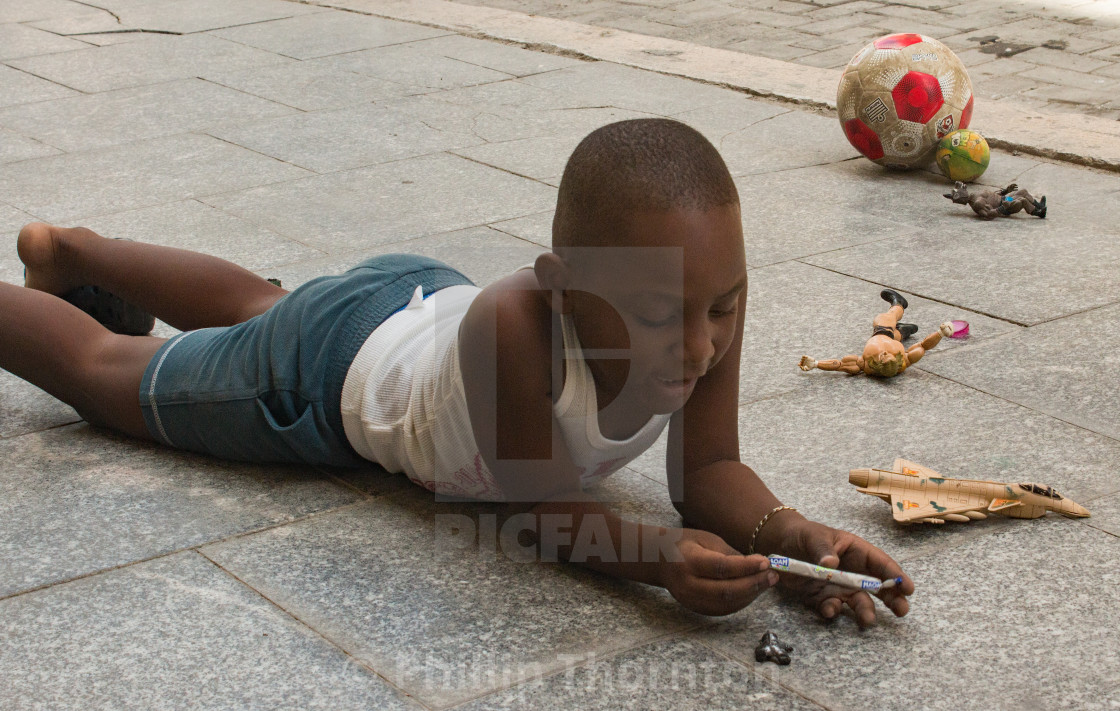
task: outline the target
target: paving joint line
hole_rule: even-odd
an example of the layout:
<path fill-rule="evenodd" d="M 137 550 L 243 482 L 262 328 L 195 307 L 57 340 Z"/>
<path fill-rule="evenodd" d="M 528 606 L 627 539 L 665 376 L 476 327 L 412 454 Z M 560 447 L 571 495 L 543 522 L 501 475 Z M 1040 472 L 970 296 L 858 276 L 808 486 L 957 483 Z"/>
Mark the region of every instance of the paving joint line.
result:
<path fill-rule="evenodd" d="M 973 390 L 980 393 L 997 399 L 1039 415 L 1053 419 L 1078 429 L 1120 444 L 1120 438 L 1091 429 L 1083 425 L 1068 420 L 1055 414 L 1026 405 L 995 393 L 989 392 L 978 386 L 956 380 L 948 376 L 923 368 L 919 365 L 915 365 L 914 368 L 920 371 L 947 381 Z"/>
<path fill-rule="evenodd" d="M 281 611 L 285 615 L 327 643 L 341 652 L 348 658 L 361 667 L 377 677 L 392 689 L 426 709 L 432 711 L 433 707 L 421 701 L 414 695 L 409 693 L 394 683 L 371 666 L 356 656 L 348 649 L 328 636 L 270 597 L 223 566 L 200 550 L 194 550 L 198 555 L 236 582 L 253 592 L 270 605 Z"/>
<path fill-rule="evenodd" d="M 452 706 L 443 707 L 443 711 L 453 711 L 475 702 L 506 691 L 513 691 L 525 685 L 557 677 L 561 675 L 605 660 L 609 660 L 641 647 L 684 635 L 697 630 L 704 626 L 706 622 L 697 622 L 685 626 L 677 630 L 669 630 L 645 639 L 613 649 L 602 655 L 593 651 L 584 655 L 581 659 L 554 671 L 544 672 L 482 692 Z"/>
<path fill-rule="evenodd" d="M 1052 323 L 1059 320 L 1088 313 L 1120 304 L 1119 300 L 1088 307 L 1084 309 L 1057 316 L 1036 323 L 1031 327 Z"/>
<path fill-rule="evenodd" d="M 98 569 L 6 594 L 0 594 L 0 603 L 12 599 L 53 587 L 67 584 L 145 563 L 192 551 L 198 552 L 201 547 L 219 544 L 307 520 L 314 517 L 358 506 L 369 502 L 370 497 L 339 506 L 309 513 L 286 521 L 270 524 L 263 527 L 245 531 L 217 539 L 175 549 L 154 555 Z M 374 495 L 374 499 L 386 495 Z"/>
<path fill-rule="evenodd" d="M 805 257 L 788 261 L 797 261 L 808 266 L 819 268 L 839 275 L 863 281 L 867 283 L 886 288 L 890 288 L 910 294 L 919 298 L 973 313 L 1024 328 L 1030 328 L 1031 324 L 1022 323 L 1009 318 L 999 316 L 976 309 L 963 306 L 938 298 L 925 295 L 904 287 L 885 283 L 880 283 L 867 278 L 850 274 L 825 266 L 802 261 Z M 869 242 L 864 244 L 873 244 L 876 242 Z"/>
<path fill-rule="evenodd" d="M 708 643 L 702 639 L 693 638 L 692 640 L 712 653 L 745 670 L 752 676 L 766 681 L 826 711 L 832 711 L 835 707 L 822 702 L 791 686 L 781 681 L 780 675 L 772 676 L 768 674 L 771 670 L 760 667 L 752 667 L 746 662 L 733 657 L 726 652 Z M 776 667 L 773 671 L 777 671 Z"/>

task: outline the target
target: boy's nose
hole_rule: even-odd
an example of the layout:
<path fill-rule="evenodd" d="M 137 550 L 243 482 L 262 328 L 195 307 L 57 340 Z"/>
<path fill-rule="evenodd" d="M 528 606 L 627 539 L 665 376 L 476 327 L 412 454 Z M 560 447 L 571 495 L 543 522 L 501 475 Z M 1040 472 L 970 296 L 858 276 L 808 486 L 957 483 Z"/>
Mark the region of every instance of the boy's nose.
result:
<path fill-rule="evenodd" d="M 690 326 L 686 324 L 683 336 L 683 358 L 686 372 L 685 376 L 700 376 L 707 370 L 716 351 L 712 335 L 704 324 Z"/>

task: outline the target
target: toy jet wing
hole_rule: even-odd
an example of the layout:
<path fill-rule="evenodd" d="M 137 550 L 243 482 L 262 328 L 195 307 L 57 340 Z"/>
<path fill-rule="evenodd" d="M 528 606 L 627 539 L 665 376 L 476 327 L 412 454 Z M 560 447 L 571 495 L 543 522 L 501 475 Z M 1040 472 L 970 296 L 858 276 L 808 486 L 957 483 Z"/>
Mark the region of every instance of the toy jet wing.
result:
<path fill-rule="evenodd" d="M 948 521 L 966 522 L 970 520 L 987 518 L 987 513 L 1022 505 L 1018 500 L 995 499 L 979 496 L 969 496 L 966 502 L 943 505 L 926 497 L 922 500 L 915 500 L 914 493 L 904 495 L 892 494 L 890 502 L 894 519 L 902 523 L 944 523 Z"/>

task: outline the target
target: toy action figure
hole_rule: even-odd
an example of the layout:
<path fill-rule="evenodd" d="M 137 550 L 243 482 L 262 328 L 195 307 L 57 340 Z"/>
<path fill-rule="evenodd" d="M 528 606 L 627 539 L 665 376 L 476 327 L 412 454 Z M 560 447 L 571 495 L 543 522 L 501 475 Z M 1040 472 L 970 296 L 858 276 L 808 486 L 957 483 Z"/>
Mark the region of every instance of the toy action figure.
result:
<path fill-rule="evenodd" d="M 1045 196 L 1036 201 L 1026 190 L 1020 189 L 1013 183 L 998 192 L 988 190 L 975 194 L 969 194 L 967 186 L 962 182 L 957 181 L 952 193 L 945 193 L 944 197 L 951 199 L 954 204 L 969 204 L 976 214 L 986 221 L 1001 216 L 1009 216 L 1022 210 L 1033 216 L 1045 219 L 1047 210 Z"/>
<path fill-rule="evenodd" d="M 862 356 L 848 355 L 839 360 L 834 359 L 817 361 L 806 356 L 802 356 L 799 366 L 804 372 L 816 368 L 828 371 L 841 371 L 851 374 L 863 373 L 883 377 L 892 377 L 902 372 L 939 343 L 942 337 L 952 335 L 953 329 L 951 322 L 942 323 L 938 331 L 928 336 L 918 344 L 906 349 L 901 342 L 915 333 L 918 328 L 916 324 L 898 323 L 908 305 L 904 297 L 889 288 L 881 291 L 881 297 L 892 305 L 890 309 L 873 320 L 873 336 L 867 341 Z"/>

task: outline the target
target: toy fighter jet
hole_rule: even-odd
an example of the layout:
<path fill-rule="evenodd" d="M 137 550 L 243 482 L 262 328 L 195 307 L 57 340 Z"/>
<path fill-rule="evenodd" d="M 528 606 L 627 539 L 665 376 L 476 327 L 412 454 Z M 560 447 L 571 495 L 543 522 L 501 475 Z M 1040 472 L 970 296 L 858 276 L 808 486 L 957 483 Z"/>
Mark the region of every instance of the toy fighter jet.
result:
<path fill-rule="evenodd" d="M 878 497 L 889 503 L 895 520 L 901 523 L 929 523 L 942 524 L 948 521 L 966 522 L 970 520 L 985 519 L 989 512 L 1015 518 L 1033 519 L 1041 517 L 1050 511 L 1072 518 L 1091 516 L 1087 510 L 1073 501 L 1064 498 L 1050 487 L 1032 483 L 1007 484 L 987 481 L 947 478 L 928 468 L 903 459 L 896 459 L 891 470 L 871 468 L 850 470 L 849 481 L 862 493 Z"/>

